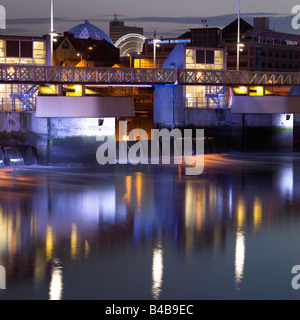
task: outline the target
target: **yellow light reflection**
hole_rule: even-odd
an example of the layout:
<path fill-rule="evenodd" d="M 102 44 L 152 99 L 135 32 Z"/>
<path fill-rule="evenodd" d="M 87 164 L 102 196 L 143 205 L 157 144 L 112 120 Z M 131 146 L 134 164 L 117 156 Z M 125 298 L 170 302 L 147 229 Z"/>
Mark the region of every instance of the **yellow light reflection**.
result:
<path fill-rule="evenodd" d="M 89 255 L 90 249 L 90 247 L 88 242 L 86 239 L 85 244 L 85 258 L 87 259 Z"/>
<path fill-rule="evenodd" d="M 240 289 L 239 286 L 243 278 L 244 274 L 245 254 L 245 239 L 244 235 L 242 231 L 237 231 L 236 235 L 236 239 L 235 258 L 235 282 L 237 289 Z"/>
<path fill-rule="evenodd" d="M 128 204 L 131 202 L 131 198 L 132 182 L 132 177 L 130 176 L 126 176 L 125 180 L 126 190 L 126 196 Z"/>
<path fill-rule="evenodd" d="M 34 282 L 37 287 L 40 283 L 42 283 L 45 277 L 46 270 L 46 266 L 47 264 L 45 262 L 44 250 L 42 249 L 37 249 L 35 253 L 34 270 Z"/>
<path fill-rule="evenodd" d="M 153 298 L 154 300 L 158 300 L 161 292 L 162 291 L 163 273 L 163 250 L 161 242 L 158 242 L 155 247 L 153 251 L 152 275 L 152 292 Z"/>
<path fill-rule="evenodd" d="M 136 174 L 136 188 L 137 204 L 137 209 L 140 214 L 141 211 L 141 206 L 142 190 L 142 173 L 138 172 Z"/>
<path fill-rule="evenodd" d="M 74 224 L 72 225 L 71 242 L 71 258 L 75 260 L 76 259 L 77 251 L 77 245 L 78 239 L 77 228 L 76 224 Z"/>
<path fill-rule="evenodd" d="M 63 284 L 62 269 L 60 265 L 60 263 L 58 259 L 55 259 L 54 261 L 54 265 L 52 271 L 50 286 L 49 291 L 49 300 L 61 300 L 62 296 L 63 288 Z"/>
<path fill-rule="evenodd" d="M 53 234 L 53 230 L 52 230 L 51 226 L 47 226 L 46 239 L 46 257 L 48 261 L 52 259 L 54 244 Z"/>
<path fill-rule="evenodd" d="M 254 203 L 253 215 L 254 225 L 255 230 L 259 229 L 260 226 L 262 221 L 262 205 L 259 199 L 256 196 Z"/>
<path fill-rule="evenodd" d="M 238 202 L 237 211 L 237 228 L 239 229 L 243 228 L 245 221 L 245 206 L 244 202 L 242 198 L 240 198 Z"/>

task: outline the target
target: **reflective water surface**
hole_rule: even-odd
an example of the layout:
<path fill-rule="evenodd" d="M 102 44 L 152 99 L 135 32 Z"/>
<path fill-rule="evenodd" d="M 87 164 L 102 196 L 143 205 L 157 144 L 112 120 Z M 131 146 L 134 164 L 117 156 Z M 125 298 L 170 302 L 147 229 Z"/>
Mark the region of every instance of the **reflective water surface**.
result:
<path fill-rule="evenodd" d="M 94 168 L 52 168 L 30 167 L 0 169 L 0 264 L 6 268 L 6 290 L 0 290 L 0 299 L 127 299 L 193 299 L 300 299 L 300 292 L 292 288 L 292 266 L 300 264 L 300 156 L 262 155 L 237 155 L 209 155 L 205 157 L 205 172 L 199 176 L 186 176 L 182 166 L 105 166 Z"/>

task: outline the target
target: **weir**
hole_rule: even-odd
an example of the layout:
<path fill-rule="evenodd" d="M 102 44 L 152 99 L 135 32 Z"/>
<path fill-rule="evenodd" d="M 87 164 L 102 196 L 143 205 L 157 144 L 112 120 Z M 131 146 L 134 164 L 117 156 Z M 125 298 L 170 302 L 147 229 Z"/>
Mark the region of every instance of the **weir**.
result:
<path fill-rule="evenodd" d="M 0 167 L 11 167 L 24 166 L 28 166 L 36 164 L 36 159 L 35 155 L 34 148 L 30 146 L 15 146 L 13 147 L 0 147 Z"/>

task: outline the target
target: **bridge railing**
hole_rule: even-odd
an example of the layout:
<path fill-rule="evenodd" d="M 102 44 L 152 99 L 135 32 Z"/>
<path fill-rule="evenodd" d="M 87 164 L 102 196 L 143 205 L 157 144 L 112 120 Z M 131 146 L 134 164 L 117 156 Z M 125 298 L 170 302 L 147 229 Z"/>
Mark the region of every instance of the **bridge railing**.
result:
<path fill-rule="evenodd" d="M 223 97 L 219 97 L 214 99 L 209 97 L 187 97 L 185 100 L 185 107 L 188 108 L 198 108 L 202 109 L 213 108 L 219 108 L 224 109 L 229 108 L 229 106 L 230 98 L 225 96 Z"/>
<path fill-rule="evenodd" d="M 155 84 L 174 84 L 177 76 L 176 70 L 172 69 L 146 69 L 124 68 L 94 68 L 62 67 L 37 66 L 21 65 L 2 65 L 0 67 L 0 83 L 39 83 L 66 84 L 70 83 L 75 84 Z"/>
<path fill-rule="evenodd" d="M 204 70 L 186 69 L 157 69 L 119 68 L 107 68 L 69 67 L 18 65 L 0 64 L 0 83 L 24 83 L 47 84 L 101 84 L 124 85 L 128 84 L 133 85 L 175 85 L 173 84 L 186 85 L 225 86 L 300 86 L 300 72 L 267 72 L 245 71 Z"/>
<path fill-rule="evenodd" d="M 245 71 L 235 71 L 213 70 L 201 70 L 180 69 L 178 72 L 178 80 L 179 84 L 188 85 L 213 85 L 232 86 L 300 86 L 300 73 L 296 72 L 290 73 L 286 72 L 267 72 Z"/>
<path fill-rule="evenodd" d="M 35 111 L 36 109 L 36 97 L 24 98 L 13 97 L 9 98 L 0 98 L 0 112 L 3 111 L 9 112 L 14 111 Z"/>

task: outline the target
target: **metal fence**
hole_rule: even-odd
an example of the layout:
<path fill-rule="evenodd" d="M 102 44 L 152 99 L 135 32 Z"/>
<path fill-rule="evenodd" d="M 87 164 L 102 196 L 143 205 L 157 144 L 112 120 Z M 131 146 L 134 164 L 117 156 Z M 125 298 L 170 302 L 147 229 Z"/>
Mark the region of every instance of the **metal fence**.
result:
<path fill-rule="evenodd" d="M 24 83 L 47 84 L 108 84 L 157 85 L 173 85 L 177 84 L 184 85 L 207 85 L 211 86 L 215 85 L 234 86 L 300 86 L 300 72 L 282 73 L 246 71 L 203 70 L 185 69 L 158 69 L 118 68 L 90 68 L 43 66 L 0 64 L 0 83 Z"/>
<path fill-rule="evenodd" d="M 211 97 L 187 97 L 185 100 L 185 107 L 188 108 L 221 108 L 219 109 L 229 108 L 229 102 L 230 98 L 228 97 L 220 97 L 212 99 Z"/>
<path fill-rule="evenodd" d="M 10 98 L 0 98 L 0 111 L 35 111 L 36 109 L 36 97 L 25 98 L 21 98 L 14 97 Z"/>

